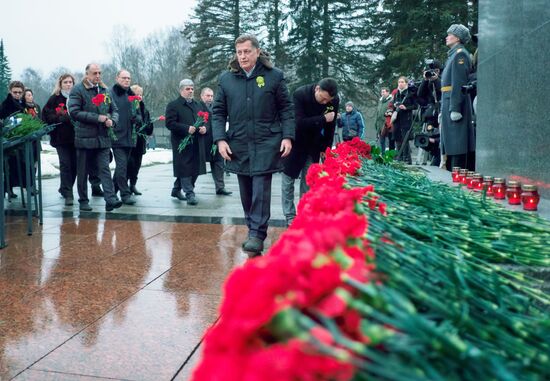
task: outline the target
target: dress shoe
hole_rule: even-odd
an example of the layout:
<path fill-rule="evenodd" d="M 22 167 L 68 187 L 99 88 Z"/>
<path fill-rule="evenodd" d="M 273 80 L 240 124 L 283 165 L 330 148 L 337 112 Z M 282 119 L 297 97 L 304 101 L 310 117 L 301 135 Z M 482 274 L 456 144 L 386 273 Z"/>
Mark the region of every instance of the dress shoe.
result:
<path fill-rule="evenodd" d="M 250 252 L 252 253 L 259 254 L 263 251 L 264 245 L 262 240 L 256 237 L 249 237 L 247 241 L 244 242 L 242 247 L 244 251 Z"/>
<path fill-rule="evenodd" d="M 216 193 L 218 195 L 222 195 L 227 196 L 232 194 L 234 192 L 229 191 L 224 188 L 217 190 Z"/>
<path fill-rule="evenodd" d="M 171 196 L 175 198 L 176 198 L 181 201 L 185 201 L 186 199 L 186 198 L 181 191 L 182 190 L 175 190 L 173 189 L 171 193 Z"/>
<path fill-rule="evenodd" d="M 187 204 L 190 205 L 197 205 L 198 203 L 198 202 L 194 195 L 192 195 L 187 197 Z"/>
<path fill-rule="evenodd" d="M 130 191 L 135 195 L 142 195 L 142 193 L 138 191 L 136 187 L 134 186 L 136 185 L 130 185 Z"/>
<path fill-rule="evenodd" d="M 104 193 L 99 185 L 92 185 L 92 196 L 97 197 L 103 197 L 104 195 Z"/>
<path fill-rule="evenodd" d="M 11 199 L 19 197 L 16 195 L 18 194 L 15 194 L 13 190 L 10 189 L 7 193 L 8 193 L 8 197 Z"/>
<path fill-rule="evenodd" d="M 74 198 L 72 197 L 66 197 L 65 200 L 65 206 L 72 206 L 74 203 Z"/>
<path fill-rule="evenodd" d="M 80 203 L 79 210 L 82 211 L 91 211 L 93 210 L 91 206 L 86 202 L 87 203 Z"/>
<path fill-rule="evenodd" d="M 114 201 L 116 202 L 107 202 L 105 206 L 106 211 L 111 211 L 114 209 L 121 207 L 122 203 L 122 201 L 118 200 Z"/>
<path fill-rule="evenodd" d="M 126 205 L 133 205 L 137 202 L 135 200 L 130 197 L 126 197 L 122 198 L 122 203 Z"/>

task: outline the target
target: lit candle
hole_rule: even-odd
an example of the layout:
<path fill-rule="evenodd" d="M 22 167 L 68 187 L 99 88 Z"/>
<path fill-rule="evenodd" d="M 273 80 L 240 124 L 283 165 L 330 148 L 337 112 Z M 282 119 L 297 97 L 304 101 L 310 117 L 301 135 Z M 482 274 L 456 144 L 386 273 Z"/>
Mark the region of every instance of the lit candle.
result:
<path fill-rule="evenodd" d="M 519 182 L 510 180 L 512 181 L 508 181 L 506 192 L 506 196 L 510 205 L 517 205 L 521 204 L 521 188 Z"/>
<path fill-rule="evenodd" d="M 473 175 L 473 177 L 471 182 L 469 188 L 474 190 L 475 191 L 481 191 L 483 188 L 483 177 L 481 174 L 477 173 Z"/>
<path fill-rule="evenodd" d="M 460 170 L 462 169 L 459 167 L 453 167 L 452 170 L 452 179 L 453 183 L 455 183 L 459 182 Z"/>
<path fill-rule="evenodd" d="M 460 169 L 459 174 L 459 182 L 464 184 L 466 176 L 468 171 L 467 169 Z"/>
<path fill-rule="evenodd" d="M 462 182 L 463 184 L 468 186 L 468 188 L 473 177 L 474 173 L 473 171 L 467 171 L 466 177 L 465 178 Z"/>
<path fill-rule="evenodd" d="M 521 200 L 523 205 L 523 209 L 529 211 L 537 211 L 537 206 L 540 200 L 540 197 L 538 193 L 536 185 L 523 185 L 523 191 L 521 194 Z"/>
<path fill-rule="evenodd" d="M 483 189 L 485 189 L 487 198 L 488 197 L 493 197 L 494 193 L 493 192 L 493 177 L 491 176 L 485 176 L 483 179 Z"/>
<path fill-rule="evenodd" d="M 493 188 L 494 198 L 498 200 L 500 200 L 505 199 L 506 195 L 505 192 L 506 188 L 506 184 L 504 179 L 502 178 L 496 178 L 494 179 Z"/>

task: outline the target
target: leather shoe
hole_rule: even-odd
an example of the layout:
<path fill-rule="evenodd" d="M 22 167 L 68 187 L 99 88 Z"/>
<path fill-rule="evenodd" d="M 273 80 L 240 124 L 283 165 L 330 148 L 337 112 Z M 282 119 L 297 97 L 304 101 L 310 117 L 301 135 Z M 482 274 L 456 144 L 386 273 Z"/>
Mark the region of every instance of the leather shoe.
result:
<path fill-rule="evenodd" d="M 72 206 L 74 203 L 74 198 L 72 197 L 66 197 L 65 200 L 65 206 Z"/>
<path fill-rule="evenodd" d="M 122 203 L 126 205 L 133 205 L 137 202 L 135 200 L 130 197 L 124 197 L 126 198 L 122 198 Z"/>
<path fill-rule="evenodd" d="M 114 209 L 121 207 L 122 203 L 122 201 L 118 200 L 114 201 L 116 202 L 107 202 L 105 206 L 106 211 L 111 211 Z"/>
<path fill-rule="evenodd" d="M 172 197 L 176 198 L 181 201 L 185 201 L 186 199 L 185 195 L 180 191 L 182 190 L 177 190 L 173 189 L 171 193 L 171 197 Z"/>
<path fill-rule="evenodd" d="M 242 246 L 243 250 L 249 252 L 257 254 L 261 254 L 264 248 L 264 245 L 262 240 L 256 237 L 249 237 L 247 241 L 244 242 Z"/>
<path fill-rule="evenodd" d="M 103 197 L 104 195 L 104 193 L 99 185 L 92 185 L 92 196 L 97 197 Z"/>
<path fill-rule="evenodd" d="M 195 197 L 196 196 L 188 196 L 187 199 L 187 204 L 190 205 L 197 205 L 198 203 L 198 202 Z"/>
<path fill-rule="evenodd" d="M 136 187 L 134 186 L 136 185 L 130 185 L 130 191 L 135 195 L 142 195 L 142 193 L 138 191 Z"/>
<path fill-rule="evenodd" d="M 80 211 L 91 211 L 93 210 L 91 206 L 87 203 L 80 203 L 79 208 Z"/>
<path fill-rule="evenodd" d="M 218 195 L 222 195 L 227 196 L 232 194 L 234 192 L 229 191 L 224 188 L 217 190 L 216 193 Z"/>
<path fill-rule="evenodd" d="M 11 199 L 19 197 L 16 195 L 18 194 L 15 194 L 13 190 L 10 189 L 8 192 L 8 197 Z"/>

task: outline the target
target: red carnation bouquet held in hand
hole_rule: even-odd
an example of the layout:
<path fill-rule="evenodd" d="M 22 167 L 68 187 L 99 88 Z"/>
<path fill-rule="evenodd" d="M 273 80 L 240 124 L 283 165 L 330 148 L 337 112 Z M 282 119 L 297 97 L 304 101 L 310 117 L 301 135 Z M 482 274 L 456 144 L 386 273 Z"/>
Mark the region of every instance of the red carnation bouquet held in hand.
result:
<path fill-rule="evenodd" d="M 202 126 L 208 122 L 209 117 L 209 113 L 204 111 L 199 111 L 197 114 L 197 119 L 193 126 L 193 127 L 198 128 Z M 189 145 L 193 143 L 194 133 L 193 134 L 189 133 L 184 139 L 182 139 L 178 147 L 178 152 L 180 153 Z"/>
<path fill-rule="evenodd" d="M 100 114 L 107 115 L 110 119 L 110 115 L 109 113 L 111 101 L 110 97 L 107 94 L 101 93 L 95 96 L 92 100 L 92 102 L 98 109 Z M 105 127 L 108 128 L 108 134 L 111 139 L 115 141 L 118 139 L 114 132 L 113 127 Z"/>
<path fill-rule="evenodd" d="M 66 107 L 67 106 L 63 103 L 59 103 L 57 108 L 56 106 L 55 110 L 56 114 L 62 116 L 62 115 L 66 115 L 68 113 Z"/>

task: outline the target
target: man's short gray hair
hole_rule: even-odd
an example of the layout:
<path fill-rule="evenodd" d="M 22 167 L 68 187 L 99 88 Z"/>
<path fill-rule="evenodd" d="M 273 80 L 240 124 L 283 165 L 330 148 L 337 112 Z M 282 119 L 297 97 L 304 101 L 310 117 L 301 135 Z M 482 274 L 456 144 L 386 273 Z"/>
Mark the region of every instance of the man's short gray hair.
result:
<path fill-rule="evenodd" d="M 194 86 L 194 82 L 190 79 L 184 79 L 180 81 L 179 86 L 179 90 L 180 90 L 187 86 Z"/>

